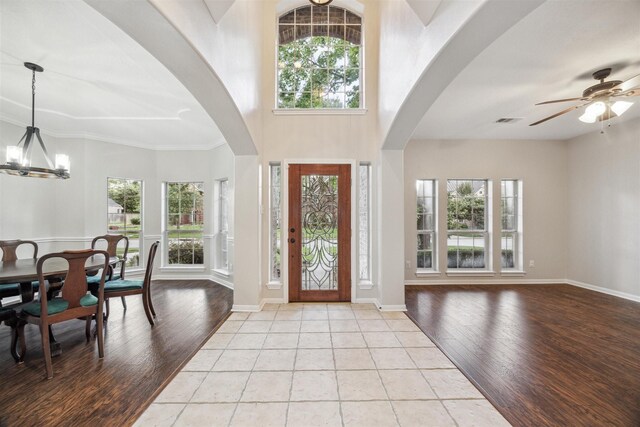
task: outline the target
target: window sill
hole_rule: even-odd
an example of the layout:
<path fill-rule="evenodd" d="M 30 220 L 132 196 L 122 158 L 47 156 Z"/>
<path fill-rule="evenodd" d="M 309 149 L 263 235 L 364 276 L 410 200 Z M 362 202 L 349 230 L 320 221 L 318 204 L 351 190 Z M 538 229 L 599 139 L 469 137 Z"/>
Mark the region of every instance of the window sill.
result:
<path fill-rule="evenodd" d="M 160 267 L 160 271 L 163 272 L 201 272 L 205 271 L 205 266 L 203 265 L 196 266 L 184 265 L 175 265 L 173 266 L 166 266 Z"/>
<path fill-rule="evenodd" d="M 232 273 L 228 270 L 220 269 L 212 269 L 211 271 L 217 274 L 221 275 L 225 277 L 229 277 L 231 274 Z"/>
<path fill-rule="evenodd" d="M 280 290 L 282 287 L 282 283 L 280 282 L 271 281 L 266 284 L 266 287 L 271 290 Z"/>
<path fill-rule="evenodd" d="M 442 275 L 441 274 L 441 272 L 436 270 L 424 269 L 419 269 L 415 271 L 415 275 L 418 277 L 438 276 Z"/>
<path fill-rule="evenodd" d="M 447 276 L 455 276 L 459 277 L 463 276 L 486 277 L 493 277 L 497 274 L 495 271 L 485 270 L 474 270 L 470 270 L 462 271 L 447 271 Z"/>
<path fill-rule="evenodd" d="M 506 277 L 516 277 L 525 276 L 526 274 L 526 272 L 521 270 L 504 270 L 502 271 L 501 272 L 501 276 Z"/>
<path fill-rule="evenodd" d="M 366 281 L 360 281 L 358 287 L 363 290 L 368 290 L 373 288 L 374 286 L 374 284 L 370 281 L 364 280 Z"/>
<path fill-rule="evenodd" d="M 272 110 L 274 115 L 365 115 L 368 110 L 360 108 L 361 109 L 296 109 L 278 108 Z"/>

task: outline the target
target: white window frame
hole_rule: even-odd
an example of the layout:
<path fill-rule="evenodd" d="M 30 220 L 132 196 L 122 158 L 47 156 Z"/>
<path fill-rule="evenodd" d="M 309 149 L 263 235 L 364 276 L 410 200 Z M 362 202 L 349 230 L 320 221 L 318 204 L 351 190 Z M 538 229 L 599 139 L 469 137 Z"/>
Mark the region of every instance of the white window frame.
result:
<path fill-rule="evenodd" d="M 124 268 L 128 272 L 143 270 L 145 268 L 146 260 L 144 254 L 144 194 L 145 196 L 144 187 L 144 180 L 133 178 L 126 178 L 109 176 L 107 179 L 107 198 L 109 198 L 109 180 L 136 181 L 140 182 L 140 219 L 139 246 L 139 250 L 138 254 L 139 258 L 139 262 L 137 266 L 128 266 Z M 107 208 L 107 233 L 116 234 L 109 230 L 109 217 L 108 206 Z M 125 210 L 126 215 L 126 207 L 123 207 Z"/>
<path fill-rule="evenodd" d="M 416 274 L 434 273 L 438 273 L 438 221 L 439 217 L 438 212 L 438 179 L 418 179 L 416 182 L 416 215 L 418 215 L 419 199 L 432 199 L 433 219 L 431 228 L 427 228 L 419 229 L 416 222 L 416 255 L 415 259 L 416 265 Z M 430 235 L 432 244 L 431 253 L 431 268 L 419 267 L 418 258 L 420 253 L 418 241 L 420 235 Z M 432 187 L 432 196 L 426 196 L 419 193 L 419 182 L 422 182 L 423 187 L 428 182 Z"/>
<path fill-rule="evenodd" d="M 229 228 L 228 224 L 229 214 L 229 200 L 228 193 L 229 179 L 225 177 L 216 180 L 215 185 L 216 193 L 215 216 L 216 220 L 215 227 L 215 244 L 214 271 L 228 275 L 230 272 L 229 266 L 228 239 Z"/>
<path fill-rule="evenodd" d="M 512 272 L 523 272 L 523 213 L 522 180 L 514 179 L 501 179 L 500 198 L 501 203 L 500 222 L 501 228 L 500 241 L 501 271 L 509 273 Z M 503 210 L 504 206 L 505 197 L 503 184 L 508 181 L 513 182 L 515 191 L 513 207 L 515 208 L 514 217 L 515 227 L 511 229 L 505 229 L 503 220 L 504 214 Z M 512 246 L 514 267 L 504 267 L 502 264 L 502 245 L 506 234 L 512 235 L 513 245 Z"/>
<path fill-rule="evenodd" d="M 283 264 L 282 260 L 283 252 L 282 248 L 283 236 L 283 222 L 282 208 L 283 204 L 282 195 L 283 195 L 282 188 L 283 179 L 282 172 L 282 166 L 280 162 L 271 162 L 269 165 L 269 285 L 280 285 L 282 281 L 283 270 L 282 269 Z M 275 215 L 278 215 L 280 228 L 280 232 L 273 228 Z M 274 185 L 274 174 L 276 170 L 279 175 L 279 180 L 278 185 Z M 276 263 L 276 253 L 278 250 L 280 254 L 280 260 Z M 275 273 L 276 268 L 279 268 L 280 273 L 277 277 Z"/>
<path fill-rule="evenodd" d="M 447 217 L 449 208 L 448 197 L 448 190 L 450 181 L 483 181 L 485 190 L 484 199 L 484 230 L 470 230 L 466 229 L 462 230 L 449 230 L 447 225 L 446 230 L 447 275 L 478 273 L 489 273 L 493 274 L 492 267 L 492 203 L 492 180 L 484 178 L 451 178 L 446 180 L 447 186 Z M 484 268 L 448 267 L 449 241 L 449 235 L 453 233 L 459 234 L 482 234 L 484 241 Z"/>
<path fill-rule="evenodd" d="M 372 212 L 372 203 L 371 199 L 372 193 L 372 167 L 370 162 L 360 162 L 358 169 L 358 261 L 358 275 L 360 287 L 365 288 L 372 285 L 372 231 L 371 233 L 372 222 L 371 218 Z M 362 253 L 361 248 L 361 244 L 362 240 L 366 240 L 366 253 Z M 366 183 L 363 177 L 363 173 L 366 178 Z M 364 215 L 365 220 L 361 221 Z M 366 265 L 363 269 L 364 262 Z"/>
<path fill-rule="evenodd" d="M 162 235 L 163 244 L 162 265 L 162 270 L 169 270 L 173 269 L 178 270 L 186 270 L 191 269 L 196 270 L 202 270 L 207 262 L 203 252 L 203 263 L 201 264 L 169 264 L 169 233 L 170 231 L 168 226 L 169 222 L 169 202 L 168 193 L 170 184 L 202 184 L 204 190 L 204 183 L 201 181 L 167 181 L 163 183 L 163 206 Z M 203 217 L 202 231 L 203 237 L 203 250 L 204 252 L 204 229 L 205 221 Z"/>
<path fill-rule="evenodd" d="M 274 70 L 275 74 L 274 91 L 274 107 L 272 111 L 276 115 L 282 114 L 287 115 L 327 114 L 334 115 L 352 114 L 357 115 L 361 115 L 366 114 L 365 101 L 365 43 L 365 21 L 362 11 L 356 11 L 346 7 L 334 5 L 330 7 L 336 7 L 360 17 L 361 37 L 359 56 L 359 107 L 357 108 L 289 108 L 279 107 L 279 66 L 278 62 L 280 45 L 279 40 L 279 34 L 280 18 L 285 15 L 300 8 L 306 7 L 309 5 L 301 5 L 277 14 L 275 22 L 276 29 L 275 52 Z M 286 25 L 309 25 L 307 24 L 283 24 Z M 336 25 L 350 25 L 345 22 L 345 24 L 333 24 Z"/>

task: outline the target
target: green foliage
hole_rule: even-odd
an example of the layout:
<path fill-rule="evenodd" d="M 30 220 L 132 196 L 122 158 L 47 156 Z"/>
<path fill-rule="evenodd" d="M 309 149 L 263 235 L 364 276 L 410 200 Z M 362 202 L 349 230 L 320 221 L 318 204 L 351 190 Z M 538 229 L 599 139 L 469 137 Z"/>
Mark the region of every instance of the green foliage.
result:
<path fill-rule="evenodd" d="M 204 191 L 202 183 L 169 183 L 167 186 L 167 193 L 169 220 L 169 225 L 179 227 L 184 224 L 201 223 L 201 219 L 197 216 L 203 212 Z"/>
<path fill-rule="evenodd" d="M 168 258 L 169 264 L 184 264 L 188 265 L 195 264 L 204 264 L 203 242 L 200 240 L 193 241 L 189 239 L 181 240 L 169 240 L 169 249 Z"/>
<path fill-rule="evenodd" d="M 128 180 L 124 179 L 108 179 L 108 197 L 112 199 L 115 202 L 124 207 L 126 213 L 140 213 L 141 203 L 141 181 Z"/>
<path fill-rule="evenodd" d="M 473 188 L 470 183 L 466 182 L 459 185 L 456 189 L 456 193 L 448 192 L 447 217 L 447 226 L 449 230 L 465 230 L 469 229 L 476 230 L 483 230 L 485 227 L 485 200 L 484 196 L 474 196 Z"/>
<path fill-rule="evenodd" d="M 278 66 L 279 70 L 278 83 L 279 100 L 277 105 L 282 108 L 360 108 L 360 47 L 339 38 L 319 36 L 313 36 L 293 41 L 279 46 L 278 55 Z"/>
<path fill-rule="evenodd" d="M 131 218 L 130 222 L 132 223 L 130 224 L 136 225 L 140 225 L 141 221 L 139 217 L 133 217 L 134 218 Z"/>

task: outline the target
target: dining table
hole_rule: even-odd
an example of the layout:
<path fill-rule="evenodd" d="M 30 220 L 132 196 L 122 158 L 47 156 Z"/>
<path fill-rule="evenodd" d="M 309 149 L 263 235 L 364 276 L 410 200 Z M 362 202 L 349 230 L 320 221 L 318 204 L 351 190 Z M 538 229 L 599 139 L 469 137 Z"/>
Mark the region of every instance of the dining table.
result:
<path fill-rule="evenodd" d="M 32 282 L 39 280 L 37 270 L 38 258 L 28 258 L 16 260 L 0 262 L 0 288 L 4 284 L 19 284 L 19 295 L 23 304 L 34 300 L 34 293 Z M 51 258 L 43 264 L 43 273 L 44 279 L 48 281 L 48 297 L 50 298 L 55 291 L 61 289 L 64 278 L 68 270 L 68 264 L 66 260 L 61 258 Z M 85 266 L 87 273 L 92 273 L 97 271 L 104 266 L 104 258 L 100 255 L 95 255 L 87 259 Z M 52 356 L 60 355 L 62 351 L 59 343 L 55 341 L 53 334 L 51 334 L 51 344 Z M 120 257 L 110 257 L 109 264 L 113 266 L 120 261 Z"/>

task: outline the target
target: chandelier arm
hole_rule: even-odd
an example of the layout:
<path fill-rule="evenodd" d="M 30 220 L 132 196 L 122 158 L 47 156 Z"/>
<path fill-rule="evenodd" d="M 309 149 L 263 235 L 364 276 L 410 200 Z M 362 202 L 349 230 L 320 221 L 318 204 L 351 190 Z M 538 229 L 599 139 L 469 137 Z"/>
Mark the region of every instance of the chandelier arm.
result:
<path fill-rule="evenodd" d="M 26 138 L 24 143 L 22 153 L 23 151 L 22 162 L 23 166 L 29 167 L 31 164 L 31 143 L 33 139 L 33 127 L 27 127 Z M 28 159 L 28 165 L 26 164 Z"/>
<path fill-rule="evenodd" d="M 54 169 L 54 165 L 50 158 L 47 150 L 40 136 L 40 132 L 39 128 L 35 128 L 35 132 L 34 132 L 38 140 L 43 151 L 44 155 L 46 161 L 49 166 L 49 168 Z"/>

